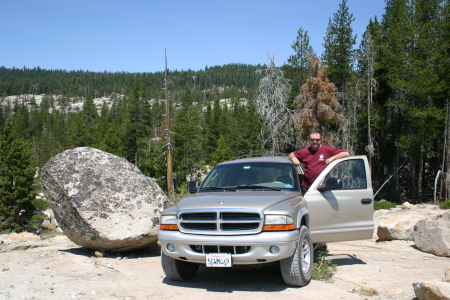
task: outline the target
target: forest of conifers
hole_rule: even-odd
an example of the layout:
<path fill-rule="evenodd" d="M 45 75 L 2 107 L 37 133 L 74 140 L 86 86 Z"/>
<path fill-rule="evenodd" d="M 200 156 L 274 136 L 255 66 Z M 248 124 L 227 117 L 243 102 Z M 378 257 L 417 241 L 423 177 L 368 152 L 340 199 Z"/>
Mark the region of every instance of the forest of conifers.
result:
<path fill-rule="evenodd" d="M 287 153 L 306 145 L 306 138 L 312 129 L 321 130 L 325 144 L 343 148 L 355 155 L 367 155 L 370 159 L 375 193 L 390 178 L 376 196 L 376 200 L 385 199 L 396 202 L 405 201 L 416 203 L 433 200 L 436 182 L 438 182 L 437 198 L 442 200 L 447 198 L 445 175 L 436 180 L 438 172 L 443 175 L 450 171 L 448 161 L 448 102 L 450 94 L 450 10 L 448 0 L 388 0 L 381 20 L 371 19 L 359 46 L 352 28 L 353 15 L 349 11 L 347 0 L 343 0 L 338 11 L 331 17 L 324 40 L 324 52 L 318 58 L 309 43 L 308 31 L 300 27 L 297 38 L 293 37 L 292 54 L 282 66 L 276 67 L 276 57 L 271 57 L 266 65 L 231 64 L 211 67 L 196 71 L 172 70 L 151 73 L 105 72 L 46 70 L 39 68 L 0 68 L 0 131 L 11 121 L 16 138 L 26 141 L 38 167 L 42 167 L 50 158 L 67 149 L 84 146 L 97 148 L 123 157 L 137 165 L 144 174 L 159 180 L 165 190 L 167 135 L 165 79 L 169 84 L 171 141 L 176 192 L 180 194 L 189 178 L 196 178 L 216 163 L 243 155 L 273 152 Z M 27 101 L 5 101 L 7 95 L 46 95 L 39 105 L 33 104 L 33 97 L 29 96 Z M 111 98 L 112 106 L 104 105 L 98 112 L 93 100 L 101 97 Z M 72 112 L 65 108 L 78 101 L 83 101 L 83 110 Z"/>

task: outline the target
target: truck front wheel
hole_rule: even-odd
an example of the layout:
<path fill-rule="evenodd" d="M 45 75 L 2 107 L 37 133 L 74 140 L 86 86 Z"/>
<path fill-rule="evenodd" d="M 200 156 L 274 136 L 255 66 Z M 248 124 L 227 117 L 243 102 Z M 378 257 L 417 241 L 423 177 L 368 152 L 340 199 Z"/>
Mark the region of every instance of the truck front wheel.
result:
<path fill-rule="evenodd" d="M 308 228 L 306 226 L 302 226 L 300 230 L 299 240 L 297 244 L 296 249 L 291 257 L 289 257 L 280 261 L 280 266 L 283 279 L 287 285 L 300 286 L 304 286 L 308 285 L 311 280 L 313 267 L 313 262 L 314 254 L 312 246 L 312 242 Z"/>
<path fill-rule="evenodd" d="M 178 260 L 170 257 L 161 252 L 161 262 L 163 270 L 166 276 L 170 279 L 176 281 L 188 280 L 194 277 L 199 267 L 199 264 Z"/>

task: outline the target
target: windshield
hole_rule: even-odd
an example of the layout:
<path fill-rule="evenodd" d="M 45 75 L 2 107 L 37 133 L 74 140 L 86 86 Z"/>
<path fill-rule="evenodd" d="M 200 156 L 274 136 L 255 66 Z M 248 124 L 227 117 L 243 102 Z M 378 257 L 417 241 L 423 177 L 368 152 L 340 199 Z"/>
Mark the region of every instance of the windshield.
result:
<path fill-rule="evenodd" d="M 227 190 L 248 189 L 289 190 L 293 190 L 297 191 L 299 189 L 298 176 L 295 169 L 292 165 L 283 163 L 255 162 L 251 163 L 235 163 L 216 166 L 209 174 L 201 186 L 199 191 L 214 190 L 220 191 Z"/>

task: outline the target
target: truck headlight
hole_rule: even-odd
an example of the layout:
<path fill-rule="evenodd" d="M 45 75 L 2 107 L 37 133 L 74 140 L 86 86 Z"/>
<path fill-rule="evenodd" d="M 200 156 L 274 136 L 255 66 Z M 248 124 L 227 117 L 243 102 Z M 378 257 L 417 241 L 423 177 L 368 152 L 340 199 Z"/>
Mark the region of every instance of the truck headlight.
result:
<path fill-rule="evenodd" d="M 162 215 L 160 219 L 160 229 L 163 230 L 178 230 L 177 221 L 177 216 L 175 215 Z"/>
<path fill-rule="evenodd" d="M 296 229 L 295 228 L 292 218 L 288 216 L 284 215 L 265 215 L 265 219 L 264 224 L 263 231 L 284 231 Z"/>

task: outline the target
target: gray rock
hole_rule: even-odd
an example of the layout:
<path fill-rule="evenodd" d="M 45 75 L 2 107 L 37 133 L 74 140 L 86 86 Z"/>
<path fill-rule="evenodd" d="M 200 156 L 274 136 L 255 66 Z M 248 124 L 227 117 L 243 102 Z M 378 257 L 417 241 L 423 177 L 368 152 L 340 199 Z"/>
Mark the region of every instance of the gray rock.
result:
<path fill-rule="evenodd" d="M 417 222 L 414 228 L 415 233 L 414 236 L 414 241 L 418 249 L 424 252 L 431 253 L 438 256 L 450 256 L 450 211 L 424 219 Z"/>
<path fill-rule="evenodd" d="M 154 180 L 142 174 L 137 167 L 124 159 L 97 149 L 84 147 L 64 151 L 51 159 L 43 167 L 41 177 L 43 191 L 54 213 L 57 222 L 69 239 L 75 243 L 88 248 L 110 251 L 128 251 L 144 247 L 156 241 L 159 227 L 159 219 L 161 211 L 169 205 L 169 200 Z"/>
<path fill-rule="evenodd" d="M 408 240 L 412 241 L 414 236 L 414 227 L 416 223 L 421 219 L 413 216 L 405 215 L 397 216 L 384 221 L 378 226 L 377 231 L 377 235 L 381 241 L 397 240 Z"/>
<path fill-rule="evenodd" d="M 418 300 L 450 300 L 450 283 L 442 282 L 433 282 L 421 282 L 413 283 L 413 288 Z"/>

